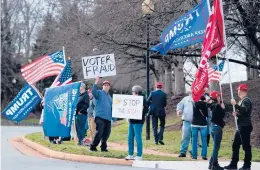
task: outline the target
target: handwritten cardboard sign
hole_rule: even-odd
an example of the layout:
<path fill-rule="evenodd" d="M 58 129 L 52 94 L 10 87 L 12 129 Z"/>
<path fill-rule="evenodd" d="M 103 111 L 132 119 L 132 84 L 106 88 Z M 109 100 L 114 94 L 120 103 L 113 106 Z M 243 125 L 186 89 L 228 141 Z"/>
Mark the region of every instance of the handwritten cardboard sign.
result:
<path fill-rule="evenodd" d="M 119 118 L 135 119 L 140 120 L 142 119 L 143 101 L 143 96 L 126 95 L 114 94 L 113 97 L 112 113 L 112 117 Z"/>
<path fill-rule="evenodd" d="M 112 76 L 116 75 L 116 66 L 115 61 L 114 54 L 103 54 L 105 55 L 90 56 L 86 57 L 82 57 L 82 63 L 84 79 L 88 79 L 98 77 L 96 76 L 103 77 Z"/>

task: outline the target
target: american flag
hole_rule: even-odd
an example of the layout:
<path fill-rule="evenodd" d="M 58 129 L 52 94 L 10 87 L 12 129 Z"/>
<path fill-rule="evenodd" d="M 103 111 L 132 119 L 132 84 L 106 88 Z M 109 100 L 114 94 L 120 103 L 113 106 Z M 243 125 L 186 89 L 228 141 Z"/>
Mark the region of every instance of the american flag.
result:
<path fill-rule="evenodd" d="M 208 69 L 208 79 L 209 83 L 211 81 L 220 81 L 220 77 L 221 77 L 225 62 L 225 60 L 221 61 L 218 65 L 219 66 L 215 65 L 214 65 Z"/>
<path fill-rule="evenodd" d="M 49 55 L 42 56 L 38 58 L 32 62 L 22 67 L 21 70 L 22 75 L 26 81 L 30 84 L 33 84 L 45 78 L 50 76 L 59 75 L 66 63 L 66 61 L 62 50 Z"/>
<path fill-rule="evenodd" d="M 67 60 L 66 64 L 64 68 L 60 74 L 58 75 L 52 84 L 51 87 L 61 86 L 63 85 L 70 84 L 72 81 L 72 73 L 71 64 L 71 60 Z"/>

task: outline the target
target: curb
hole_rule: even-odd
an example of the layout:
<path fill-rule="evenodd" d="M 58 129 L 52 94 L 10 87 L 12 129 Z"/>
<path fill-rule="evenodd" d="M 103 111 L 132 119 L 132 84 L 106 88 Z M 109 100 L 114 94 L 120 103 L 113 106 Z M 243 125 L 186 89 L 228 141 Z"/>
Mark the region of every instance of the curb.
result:
<path fill-rule="evenodd" d="M 109 158 L 99 157 L 93 156 L 79 155 L 61 152 L 52 150 L 45 147 L 41 145 L 36 143 L 29 140 L 24 137 L 19 137 L 19 138 L 22 143 L 35 150 L 47 157 L 58 159 L 65 160 L 73 161 L 90 163 L 101 164 L 128 166 L 132 166 L 133 162 L 134 161 L 127 161 L 123 159 Z"/>

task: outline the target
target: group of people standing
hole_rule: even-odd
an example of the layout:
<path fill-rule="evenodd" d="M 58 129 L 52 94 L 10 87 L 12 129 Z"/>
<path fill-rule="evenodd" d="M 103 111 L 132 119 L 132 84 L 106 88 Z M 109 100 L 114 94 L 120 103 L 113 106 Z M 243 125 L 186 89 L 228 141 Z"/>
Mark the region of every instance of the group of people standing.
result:
<path fill-rule="evenodd" d="M 238 170 L 250 170 L 251 166 L 252 152 L 250 142 L 250 136 L 253 129 L 251 120 L 252 106 L 252 100 L 247 96 L 248 88 L 246 84 L 242 84 L 237 88 L 239 98 L 241 99 L 238 103 L 233 99 L 230 100 L 235 110 L 232 114 L 237 120 L 237 129 L 232 147 L 232 160 L 228 166 L 221 167 L 218 162 L 218 154 L 221 144 L 223 129 L 225 125 L 224 119 L 225 115 L 225 105 L 221 99 L 221 95 L 218 91 L 207 92 L 202 96 L 198 102 L 194 102 L 191 95 L 185 97 L 177 104 L 177 115 L 182 116 L 182 137 L 179 157 L 186 157 L 190 141 L 192 145 L 191 155 L 192 159 L 197 159 L 198 137 L 198 133 L 200 133 L 202 146 L 202 150 L 201 155 L 202 159 L 207 160 L 207 153 L 210 136 L 212 136 L 213 144 L 213 148 L 209 163 L 209 169 L 214 170 L 230 169 L 229 170 L 237 169 L 237 164 L 239 160 L 239 151 L 241 144 L 245 152 L 244 165 Z M 80 95 L 76 109 L 75 122 L 75 128 L 78 140 L 78 145 L 84 145 L 87 130 L 89 130 L 91 138 L 89 142 L 89 150 L 94 152 L 98 151 L 97 147 L 101 141 L 101 152 L 108 152 L 107 145 L 107 141 L 111 133 L 112 109 L 112 98 L 109 93 L 110 85 L 109 81 L 103 81 L 102 86 L 102 90 L 98 90 L 99 77 L 96 77 L 95 83 L 91 89 L 86 90 L 86 85 L 82 82 L 80 89 Z M 152 115 L 152 123 L 155 145 L 159 144 L 164 145 L 163 138 L 166 114 L 165 108 L 167 104 L 167 95 L 162 90 L 162 82 L 156 82 L 156 90 L 152 91 L 147 99 L 145 98 L 142 87 L 138 85 L 132 86 L 132 95 L 140 96 L 144 96 L 143 103 L 142 120 L 129 119 L 128 132 L 128 156 L 124 159 L 129 160 L 142 160 L 143 151 L 142 132 L 145 119 L 148 115 Z M 136 141 L 137 147 L 137 154 L 134 158 L 134 140 Z M 160 121 L 160 129 L 158 133 L 158 123 Z"/>
<path fill-rule="evenodd" d="M 218 162 L 218 154 L 221 144 L 223 129 L 225 125 L 224 119 L 225 115 L 225 106 L 221 98 L 221 94 L 216 91 L 212 91 L 210 94 L 205 91 L 205 95 L 201 96 L 199 102 L 194 102 L 191 95 L 185 97 L 178 103 L 177 108 L 177 115 L 182 116 L 182 137 L 181 144 L 180 153 L 179 157 L 186 157 L 186 155 L 190 141 L 192 146 L 191 155 L 192 159 L 197 159 L 198 133 L 199 131 L 201 138 L 202 146 L 202 150 L 201 155 L 202 159 L 207 160 L 207 147 L 209 144 L 210 135 L 212 136 L 213 142 L 213 148 L 210 160 L 209 161 L 209 169 L 214 170 L 221 170 L 226 169 L 233 170 L 237 170 L 237 164 L 239 160 L 239 153 L 240 145 L 242 145 L 244 152 L 245 150 L 244 166 L 238 170 L 250 170 L 251 166 L 252 153 L 251 149 L 250 140 L 251 133 L 253 129 L 251 119 L 252 107 L 252 103 L 251 99 L 247 96 L 248 88 L 247 84 L 241 84 L 237 89 L 240 100 L 238 104 L 233 98 L 230 102 L 236 110 L 232 114 L 237 120 L 237 129 L 233 143 L 232 148 L 232 159 L 231 163 L 227 166 L 221 167 Z"/>
<path fill-rule="evenodd" d="M 107 141 L 109 137 L 111 132 L 112 110 L 112 99 L 109 93 L 110 85 L 110 81 L 103 81 L 102 86 L 102 90 L 98 90 L 99 77 L 97 77 L 94 84 L 92 88 L 86 91 L 86 87 L 83 82 L 80 89 L 80 97 L 77 106 L 75 119 L 75 123 L 76 131 L 78 139 L 78 145 L 83 145 L 85 140 L 86 132 L 89 126 L 90 134 L 92 139 L 89 150 L 92 151 L 98 151 L 97 147 L 101 142 L 101 152 L 108 152 L 107 145 Z M 129 123 L 128 128 L 128 156 L 124 159 L 129 160 L 142 160 L 143 150 L 142 134 L 143 126 L 145 119 L 146 115 L 152 115 L 152 124 L 154 135 L 155 144 L 158 145 L 159 144 L 164 145 L 163 139 L 163 135 L 165 126 L 165 116 L 166 118 L 165 108 L 167 103 L 166 98 L 167 98 L 166 94 L 162 90 L 162 83 L 158 82 L 156 85 L 156 90 L 152 92 L 147 99 L 147 101 L 143 93 L 143 89 L 140 85 L 136 85 L 132 87 L 132 95 L 143 96 L 143 105 L 142 118 L 141 120 L 131 119 L 128 120 Z M 136 141 L 137 147 L 137 153 L 134 158 L 134 140 Z M 158 121 L 160 121 L 160 129 L 158 133 Z"/>

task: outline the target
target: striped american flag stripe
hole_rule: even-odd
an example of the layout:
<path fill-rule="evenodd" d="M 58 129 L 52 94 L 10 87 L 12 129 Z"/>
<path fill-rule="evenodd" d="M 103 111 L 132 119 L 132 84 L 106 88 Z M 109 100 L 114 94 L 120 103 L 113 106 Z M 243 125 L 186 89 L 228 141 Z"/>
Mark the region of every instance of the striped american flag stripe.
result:
<path fill-rule="evenodd" d="M 23 72 L 27 70 L 29 70 L 34 67 L 37 66 L 42 65 L 40 64 L 44 63 L 48 61 L 52 61 L 50 57 L 48 56 L 43 56 L 41 57 L 40 57 L 33 61 L 33 62 L 26 65 L 21 68 L 21 72 Z"/>
<path fill-rule="evenodd" d="M 48 68 L 53 68 L 57 69 L 55 68 L 62 70 L 64 66 L 61 64 L 53 63 L 53 61 L 51 60 L 46 60 L 46 61 L 40 64 L 35 65 L 34 67 L 29 70 L 25 71 L 22 71 L 22 74 L 25 79 L 29 79 L 29 77 L 31 77 L 33 75 L 37 74 L 42 70 L 44 70 Z"/>
<path fill-rule="evenodd" d="M 221 73 L 211 68 L 209 68 L 208 71 L 208 77 L 209 81 L 219 81 L 221 76 Z"/>
<path fill-rule="evenodd" d="M 41 73 L 41 74 L 36 75 L 30 79 L 27 79 L 28 82 L 36 82 L 41 79 L 49 76 L 54 76 L 60 73 L 60 70 L 49 70 L 51 71 L 46 70 L 46 71 Z"/>
<path fill-rule="evenodd" d="M 71 78 L 67 80 L 63 83 L 62 84 L 59 82 L 56 83 L 55 86 L 59 86 L 72 83 L 72 78 Z"/>
<path fill-rule="evenodd" d="M 45 62 L 44 64 L 35 66 L 36 67 L 31 68 L 31 70 L 27 70 L 22 72 L 22 75 L 26 78 L 32 76 L 30 75 L 34 75 L 42 70 L 46 69 L 46 67 L 49 67 L 47 66 L 53 63 L 50 61 Z"/>
<path fill-rule="evenodd" d="M 35 77 L 28 80 L 27 81 L 32 84 L 36 82 L 41 79 L 45 78 L 49 76 L 53 76 L 59 74 L 60 70 L 55 70 L 53 71 L 47 71 L 41 74 L 35 76 Z"/>
<path fill-rule="evenodd" d="M 61 66 L 55 66 L 55 64 L 53 68 L 52 65 L 54 64 L 50 64 L 49 67 L 45 66 L 42 67 L 36 71 L 33 71 L 32 74 L 27 74 L 29 75 L 23 74 L 23 75 L 26 80 L 32 79 L 34 77 L 44 73 L 47 71 L 51 71 L 56 70 L 60 71 L 64 68 Z"/>

